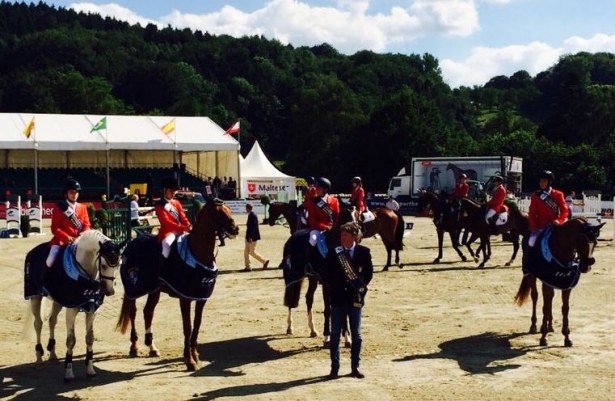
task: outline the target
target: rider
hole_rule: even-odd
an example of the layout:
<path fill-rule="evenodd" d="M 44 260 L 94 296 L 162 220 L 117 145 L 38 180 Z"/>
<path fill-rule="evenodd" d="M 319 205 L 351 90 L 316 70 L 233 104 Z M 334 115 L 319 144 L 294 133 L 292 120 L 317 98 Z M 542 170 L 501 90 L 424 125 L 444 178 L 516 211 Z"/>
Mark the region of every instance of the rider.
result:
<path fill-rule="evenodd" d="M 90 229 L 90 222 L 88 212 L 86 206 L 77 202 L 81 188 L 79 182 L 73 179 L 68 179 L 63 186 L 63 195 L 65 199 L 57 203 L 54 207 L 52 217 L 51 230 L 54 237 L 50 242 L 50 251 L 46 263 L 47 267 L 52 267 L 54 263 L 61 246 L 72 243 L 82 232 Z"/>
<path fill-rule="evenodd" d="M 351 179 L 352 190 L 349 202 L 351 205 L 356 207 L 358 211 L 362 213 L 366 211 L 366 208 L 364 200 L 365 194 L 362 184 L 361 176 L 356 176 Z"/>
<path fill-rule="evenodd" d="M 310 176 L 306 178 L 307 185 L 308 183 L 308 187 L 304 200 L 304 204 L 310 199 L 311 199 L 316 196 L 317 196 L 317 192 L 315 184 L 315 178 L 311 176 Z"/>
<path fill-rule="evenodd" d="M 339 203 L 337 198 L 329 194 L 331 187 L 331 182 L 326 177 L 317 177 L 316 182 L 317 196 L 310 199 L 305 205 L 307 213 L 308 228 L 310 231 L 309 242 L 311 246 L 316 246 L 319 233 L 331 229 L 336 221 L 340 211 Z"/>
<path fill-rule="evenodd" d="M 503 178 L 499 175 L 494 175 L 491 179 L 495 187 L 494 187 L 491 199 L 486 203 L 486 213 L 485 217 L 486 221 L 491 227 L 495 227 L 495 221 L 497 220 L 497 216 L 500 212 L 504 204 L 504 201 L 506 197 L 506 191 L 503 185 Z"/>
<path fill-rule="evenodd" d="M 459 175 L 458 180 L 455 186 L 454 190 L 454 194 L 457 198 L 466 197 L 468 196 L 469 190 L 469 186 L 467 183 L 467 174 L 463 173 Z"/>
<path fill-rule="evenodd" d="M 160 229 L 158 235 L 158 242 L 162 242 L 162 254 L 165 259 L 169 257 L 171 247 L 177 236 L 188 232 L 190 228 L 190 223 L 185 213 L 181 204 L 174 196 L 179 188 L 177 180 L 172 177 L 167 177 L 162 180 L 162 185 L 163 195 L 157 203 L 155 207 L 156 213 L 160 223 Z"/>
<path fill-rule="evenodd" d="M 560 191 L 552 188 L 552 184 L 554 180 L 554 174 L 548 170 L 544 170 L 538 176 L 540 189 L 531 195 L 528 218 L 529 220 L 530 234 L 528 244 L 530 247 L 534 246 L 536 239 L 542 230 L 550 224 L 556 225 L 560 225 L 566 222 L 569 211 L 565 201 L 564 194 Z"/>

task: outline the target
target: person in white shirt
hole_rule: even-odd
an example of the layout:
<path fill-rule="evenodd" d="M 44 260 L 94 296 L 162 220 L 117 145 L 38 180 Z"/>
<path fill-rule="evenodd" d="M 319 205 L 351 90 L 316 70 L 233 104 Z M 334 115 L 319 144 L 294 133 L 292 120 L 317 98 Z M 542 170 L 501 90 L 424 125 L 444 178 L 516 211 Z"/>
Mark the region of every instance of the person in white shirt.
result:
<path fill-rule="evenodd" d="M 566 197 L 565 196 L 565 201 L 567 205 L 568 209 L 568 219 L 569 221 L 572 217 L 572 212 L 573 202 L 576 196 L 576 195 L 575 191 L 570 191 Z"/>
<path fill-rule="evenodd" d="M 138 226 L 140 225 L 139 220 L 139 208 L 138 201 L 139 197 L 136 193 L 131 196 L 130 208 L 131 212 L 131 226 L 133 227 Z"/>
<path fill-rule="evenodd" d="M 398 202 L 396 201 L 392 195 L 391 195 L 388 200 L 385 206 L 390 209 L 394 211 L 399 211 L 400 206 Z"/>

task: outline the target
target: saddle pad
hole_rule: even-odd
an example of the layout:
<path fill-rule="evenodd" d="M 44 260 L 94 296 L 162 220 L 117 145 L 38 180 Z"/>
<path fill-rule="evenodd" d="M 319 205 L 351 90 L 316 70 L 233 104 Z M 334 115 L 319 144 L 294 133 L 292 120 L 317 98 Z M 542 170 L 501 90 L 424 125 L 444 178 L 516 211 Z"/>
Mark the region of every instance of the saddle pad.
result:
<path fill-rule="evenodd" d="M 76 260 L 75 254 L 76 250 L 76 246 L 74 244 L 70 244 L 65 248 L 64 253 L 62 258 L 63 266 L 65 272 L 68 277 L 75 281 L 76 281 L 81 277 L 88 279 L 90 278 L 87 275 L 79 265 Z"/>
<path fill-rule="evenodd" d="M 214 262 L 211 266 L 206 266 L 197 261 L 196 266 L 190 266 L 185 263 L 178 251 L 178 247 L 174 244 L 168 259 L 162 268 L 160 275 L 160 281 L 169 287 L 172 291 L 171 296 L 176 295 L 188 299 L 200 301 L 205 301 L 210 297 L 214 289 L 218 273 L 218 269 Z"/>
<path fill-rule="evenodd" d="M 152 292 L 156 291 L 160 288 L 159 273 L 159 259 L 161 256 L 161 246 L 157 241 L 157 236 L 150 234 L 144 234 L 138 236 L 129 243 L 124 252 L 122 258 L 122 264 L 120 268 L 120 275 L 124 288 L 126 297 L 130 299 L 136 299 Z"/>

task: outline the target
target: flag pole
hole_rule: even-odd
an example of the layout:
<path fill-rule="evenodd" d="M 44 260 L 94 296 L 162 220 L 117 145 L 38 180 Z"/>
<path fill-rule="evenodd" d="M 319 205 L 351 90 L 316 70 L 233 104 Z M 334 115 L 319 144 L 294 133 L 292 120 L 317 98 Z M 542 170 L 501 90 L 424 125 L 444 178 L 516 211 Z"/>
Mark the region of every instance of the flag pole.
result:
<path fill-rule="evenodd" d="M 109 166 L 110 160 L 109 162 L 110 156 L 110 148 L 108 138 L 108 134 L 106 126 L 105 128 L 105 132 L 106 152 L 106 191 L 108 201 L 110 198 L 110 171 Z"/>
<path fill-rule="evenodd" d="M 34 195 L 38 195 L 38 143 L 36 139 L 36 124 L 34 124 L 33 129 L 34 152 Z M 33 119 L 35 118 L 34 116 Z"/>
<path fill-rule="evenodd" d="M 241 162 L 240 164 L 241 158 L 241 149 L 240 134 L 241 128 L 239 128 L 238 133 L 238 141 L 239 147 L 237 161 L 237 168 L 238 174 L 236 187 L 237 191 L 236 192 L 237 198 L 242 198 L 241 179 Z"/>

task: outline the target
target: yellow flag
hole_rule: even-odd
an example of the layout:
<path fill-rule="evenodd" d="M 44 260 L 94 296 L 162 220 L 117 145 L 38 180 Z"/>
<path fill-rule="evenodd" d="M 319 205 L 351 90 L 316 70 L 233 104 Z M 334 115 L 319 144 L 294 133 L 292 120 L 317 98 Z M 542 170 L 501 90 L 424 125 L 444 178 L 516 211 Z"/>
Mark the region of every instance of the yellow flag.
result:
<path fill-rule="evenodd" d="M 163 133 L 167 135 L 175 130 L 175 118 L 173 118 L 173 119 L 164 125 L 160 128 Z"/>
<path fill-rule="evenodd" d="M 35 127 L 35 117 L 33 116 L 31 120 L 28 124 L 23 131 L 23 133 L 26 138 L 30 138 L 31 134 Z"/>

